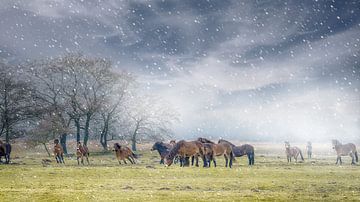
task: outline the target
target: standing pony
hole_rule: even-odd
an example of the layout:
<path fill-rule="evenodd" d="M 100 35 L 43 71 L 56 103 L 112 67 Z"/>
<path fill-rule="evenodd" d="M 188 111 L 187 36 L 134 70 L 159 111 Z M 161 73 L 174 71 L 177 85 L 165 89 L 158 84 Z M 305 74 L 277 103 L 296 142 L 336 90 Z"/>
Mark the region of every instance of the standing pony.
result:
<path fill-rule="evenodd" d="M 218 156 L 224 156 L 225 160 L 225 167 L 232 167 L 232 161 L 234 157 L 233 156 L 232 147 L 229 143 L 225 142 L 221 142 L 217 144 L 205 138 L 198 138 L 198 142 L 199 141 L 203 143 L 207 143 L 211 145 L 212 151 L 212 157 L 211 157 L 215 167 L 216 167 L 216 161 L 215 157 Z M 209 162 L 210 164 L 210 161 Z"/>
<path fill-rule="evenodd" d="M 247 154 L 248 160 L 249 165 L 254 165 L 255 155 L 254 151 L 254 147 L 252 145 L 248 144 L 244 144 L 240 146 L 236 146 L 228 141 L 223 139 L 220 139 L 218 142 L 218 143 L 225 142 L 231 145 L 232 146 L 232 150 L 234 157 L 233 161 L 234 159 L 235 161 L 235 157 L 241 157 Z"/>
<path fill-rule="evenodd" d="M 303 162 L 304 160 L 301 150 L 297 147 L 290 147 L 290 143 L 287 141 L 285 141 L 285 150 L 287 158 L 288 163 L 291 162 L 291 158 L 294 157 L 294 158 L 297 163 L 297 159 L 299 155 L 300 155 L 300 156 Z"/>
<path fill-rule="evenodd" d="M 125 159 L 129 160 L 131 164 L 135 164 L 136 163 L 135 160 L 137 157 L 132 151 L 129 147 L 125 146 L 121 146 L 119 143 L 115 143 L 114 146 L 114 150 L 119 163 L 120 165 L 122 159 L 124 163 L 127 164 L 126 160 Z"/>
<path fill-rule="evenodd" d="M 341 165 L 342 163 L 341 156 L 345 156 L 349 155 L 352 159 L 352 160 L 351 164 L 354 165 L 356 160 L 357 163 L 358 161 L 358 156 L 355 144 L 352 143 L 344 144 L 345 145 L 341 144 L 338 140 L 332 140 L 333 148 L 337 153 L 337 159 L 336 163 L 337 165 L 339 161 Z"/>
<path fill-rule="evenodd" d="M 160 160 L 160 164 L 164 164 L 164 159 L 165 157 L 170 151 L 173 146 L 173 145 L 161 142 L 156 142 L 151 149 L 151 151 L 157 150 L 159 154 L 161 159 Z"/>
<path fill-rule="evenodd" d="M 59 163 L 63 163 L 65 164 L 63 156 L 64 152 L 62 147 L 59 143 L 59 141 L 60 140 L 56 139 L 54 141 L 54 152 L 55 158 L 58 164 Z"/>
<path fill-rule="evenodd" d="M 81 162 L 84 166 L 84 156 L 86 159 L 89 166 L 89 158 L 88 160 L 89 155 L 89 151 L 86 145 L 82 145 L 81 142 L 78 142 L 77 144 L 77 148 L 76 152 L 78 165 L 80 164 L 79 159 L 81 159 Z"/>
<path fill-rule="evenodd" d="M 204 167 L 206 167 L 206 161 L 204 160 L 204 156 L 203 145 L 201 142 L 197 141 L 191 141 L 189 142 L 182 140 L 178 142 L 177 142 L 174 147 L 170 150 L 169 154 L 165 156 L 165 166 L 170 166 L 173 162 L 174 159 L 177 155 L 180 156 L 180 166 L 183 167 L 185 166 L 185 161 L 187 157 L 192 157 L 193 155 L 196 159 L 196 164 L 194 164 L 198 167 L 199 166 L 198 161 L 198 156 L 202 157 L 204 163 Z"/>
<path fill-rule="evenodd" d="M 0 162 L 2 162 L 1 157 L 4 156 L 5 158 L 5 163 L 8 164 L 10 163 L 10 156 L 12 147 L 11 147 L 10 143 L 3 143 L 0 139 Z"/>

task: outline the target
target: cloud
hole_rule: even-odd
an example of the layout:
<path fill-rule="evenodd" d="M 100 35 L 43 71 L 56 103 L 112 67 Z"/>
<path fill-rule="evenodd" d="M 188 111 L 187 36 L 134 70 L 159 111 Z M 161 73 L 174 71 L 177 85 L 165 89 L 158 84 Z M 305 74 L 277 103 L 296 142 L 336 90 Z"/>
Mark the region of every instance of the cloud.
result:
<path fill-rule="evenodd" d="M 359 94 L 360 76 L 358 60 L 360 41 L 360 21 L 357 1 L 325 1 L 305 2 L 283 1 L 146 1 L 118 1 L 36 0 L 32 1 L 20 0 L 14 1 L 6 0 L 0 2 L 0 59 L 12 62 L 28 59 L 59 55 L 69 51 L 79 51 L 85 54 L 109 58 L 113 61 L 115 67 L 127 69 L 137 74 L 142 88 L 148 93 L 154 94 L 170 101 L 180 113 L 182 121 L 176 128 L 176 133 L 179 138 L 191 138 L 197 135 L 206 134 L 215 137 L 225 136 L 242 140 L 281 140 L 285 139 L 302 141 L 310 139 L 325 141 L 334 137 L 359 140 L 360 128 Z"/>

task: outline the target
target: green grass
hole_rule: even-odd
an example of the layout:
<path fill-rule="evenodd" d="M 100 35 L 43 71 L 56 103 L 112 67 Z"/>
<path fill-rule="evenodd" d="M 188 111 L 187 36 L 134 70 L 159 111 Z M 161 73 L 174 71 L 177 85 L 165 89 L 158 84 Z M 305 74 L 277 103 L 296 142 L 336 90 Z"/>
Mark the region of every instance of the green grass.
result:
<path fill-rule="evenodd" d="M 223 167 L 224 161 L 218 157 L 218 168 L 199 168 L 195 167 L 179 168 L 177 164 L 167 168 L 158 164 L 158 158 L 157 153 L 143 152 L 139 163 L 135 165 L 118 165 L 113 154 L 91 155 L 91 166 L 78 166 L 75 159 L 66 158 L 66 165 L 57 165 L 53 161 L 47 168 L 41 165 L 42 154 L 33 154 L 16 158 L 13 165 L 0 165 L 0 201 L 128 201 L 188 201 L 192 200 L 203 201 L 241 201 L 270 200 L 283 201 L 296 200 L 300 201 L 317 200 L 329 201 L 334 200 L 360 200 L 360 166 L 349 166 L 350 158 L 344 158 L 344 166 L 335 166 L 333 157 L 325 157 L 314 159 L 314 162 L 296 163 L 287 164 L 284 156 L 258 155 L 255 160 L 256 166 L 248 167 L 246 158 L 239 158 L 232 169 Z"/>

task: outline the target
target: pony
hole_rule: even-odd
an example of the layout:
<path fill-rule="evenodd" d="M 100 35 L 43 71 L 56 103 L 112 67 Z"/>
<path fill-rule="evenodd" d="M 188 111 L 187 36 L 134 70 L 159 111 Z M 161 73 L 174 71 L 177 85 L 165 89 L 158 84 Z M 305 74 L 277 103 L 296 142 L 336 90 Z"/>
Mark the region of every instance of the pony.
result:
<path fill-rule="evenodd" d="M 225 167 L 232 167 L 232 161 L 234 157 L 233 154 L 232 150 L 232 146 L 229 143 L 225 142 L 221 142 L 217 144 L 205 138 L 201 138 L 201 137 L 197 139 L 199 142 L 206 143 L 210 144 L 212 150 L 212 154 L 210 156 L 211 159 L 210 161 L 208 158 L 209 162 L 208 160 L 209 164 L 211 160 L 214 162 L 214 166 L 216 167 L 216 161 L 215 157 L 218 156 L 224 156 L 225 160 Z M 209 155 L 207 155 L 208 156 L 209 158 Z"/>
<path fill-rule="evenodd" d="M 62 147 L 59 143 L 59 141 L 60 140 L 56 139 L 54 141 L 54 155 L 57 162 L 57 163 L 61 163 L 65 164 L 65 162 L 63 156 L 64 152 Z"/>
<path fill-rule="evenodd" d="M 309 140 L 309 142 L 307 142 L 306 150 L 307 150 L 308 159 L 311 159 L 312 157 L 312 144 Z"/>
<path fill-rule="evenodd" d="M 204 160 L 204 156 L 203 145 L 201 142 L 197 141 L 190 141 L 188 142 L 184 140 L 180 140 L 182 141 L 177 142 L 167 155 L 166 154 L 165 161 L 165 166 L 169 166 L 173 163 L 174 159 L 177 155 L 180 156 L 180 167 L 184 167 L 186 158 L 194 156 L 195 159 L 196 157 L 196 162 L 195 166 L 199 166 L 198 162 L 198 158 L 199 156 L 203 159 L 204 165 L 205 168 L 206 166 L 206 161 Z"/>
<path fill-rule="evenodd" d="M 133 152 L 130 148 L 126 146 L 122 146 L 118 143 L 116 143 L 115 142 L 114 147 L 115 154 L 120 165 L 121 164 L 121 159 L 126 165 L 127 163 L 125 159 L 129 160 L 131 164 L 136 164 L 135 159 L 137 159 L 137 155 L 133 153 Z"/>
<path fill-rule="evenodd" d="M 344 145 L 339 142 L 339 141 L 334 139 L 333 141 L 332 139 L 333 150 L 334 148 L 337 153 L 337 158 L 336 163 L 337 165 L 339 161 L 341 165 L 342 163 L 341 156 L 345 156 L 349 155 L 352 159 L 352 160 L 351 164 L 354 165 L 356 160 L 357 163 L 358 161 L 358 156 L 355 144 L 351 143 L 344 144 Z"/>
<path fill-rule="evenodd" d="M 250 165 L 254 165 L 255 159 L 254 147 L 253 146 L 249 144 L 245 144 L 238 146 L 237 146 L 226 140 L 222 139 L 221 138 L 218 142 L 218 143 L 225 142 L 231 145 L 232 146 L 232 150 L 234 157 L 233 161 L 234 159 L 235 161 L 235 157 L 241 157 L 245 155 L 247 155 L 248 159 L 248 164 Z"/>
<path fill-rule="evenodd" d="M 89 166 L 89 158 L 88 160 L 89 155 L 89 151 L 87 146 L 86 145 L 82 145 L 81 142 L 78 142 L 77 144 L 77 148 L 76 153 L 78 165 L 80 164 L 79 159 L 81 159 L 81 162 L 84 166 L 84 156 L 86 159 Z"/>
<path fill-rule="evenodd" d="M 5 163 L 8 164 L 10 163 L 10 156 L 12 148 L 11 144 L 9 143 L 3 143 L 0 139 L 0 162 L 2 162 L 1 158 L 3 155 L 5 159 Z"/>
<path fill-rule="evenodd" d="M 155 142 L 151 149 L 151 151 L 157 150 L 159 154 L 161 159 L 160 160 L 160 164 L 164 164 L 164 159 L 165 157 L 170 151 L 173 146 L 173 145 L 161 142 Z"/>
<path fill-rule="evenodd" d="M 301 150 L 297 147 L 290 147 L 290 143 L 287 141 L 285 141 L 285 150 L 287 158 L 288 163 L 291 162 L 291 158 L 294 157 L 294 158 L 297 163 L 297 159 L 299 155 L 300 155 L 300 156 L 303 162 L 304 160 Z"/>

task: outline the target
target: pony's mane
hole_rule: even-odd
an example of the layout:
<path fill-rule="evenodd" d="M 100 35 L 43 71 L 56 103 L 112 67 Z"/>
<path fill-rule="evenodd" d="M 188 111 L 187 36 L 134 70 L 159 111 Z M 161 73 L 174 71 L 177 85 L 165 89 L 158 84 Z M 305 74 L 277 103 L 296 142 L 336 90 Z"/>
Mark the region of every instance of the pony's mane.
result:
<path fill-rule="evenodd" d="M 178 152 L 180 148 L 183 144 L 183 143 L 186 141 L 182 140 L 178 142 L 177 142 L 174 146 L 170 151 L 168 155 L 168 158 L 172 160 L 173 160 L 178 153 Z"/>
<path fill-rule="evenodd" d="M 161 142 L 156 142 L 154 145 L 156 148 L 160 153 L 167 152 L 169 151 L 169 149 L 166 145 L 165 143 Z"/>
<path fill-rule="evenodd" d="M 203 143 L 206 143 L 215 144 L 215 142 L 213 142 L 205 138 L 200 138 L 202 137 L 198 138 L 198 142 L 199 141 Z"/>
<path fill-rule="evenodd" d="M 218 143 L 225 142 L 229 144 L 233 147 L 237 146 L 228 141 L 224 139 L 220 139 L 218 142 Z"/>
<path fill-rule="evenodd" d="M 114 146 L 116 147 L 115 150 L 117 150 L 121 148 L 120 144 L 119 143 L 115 143 Z"/>

